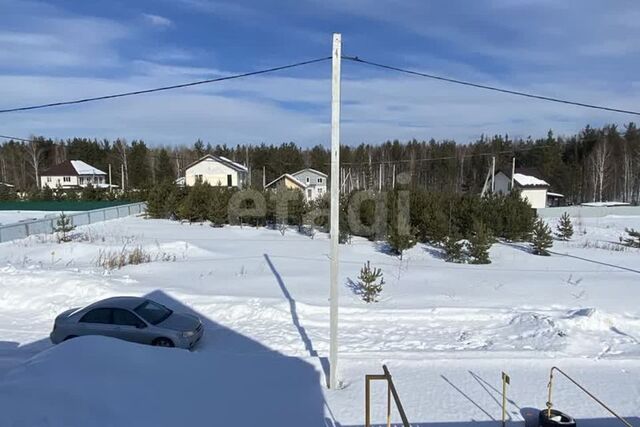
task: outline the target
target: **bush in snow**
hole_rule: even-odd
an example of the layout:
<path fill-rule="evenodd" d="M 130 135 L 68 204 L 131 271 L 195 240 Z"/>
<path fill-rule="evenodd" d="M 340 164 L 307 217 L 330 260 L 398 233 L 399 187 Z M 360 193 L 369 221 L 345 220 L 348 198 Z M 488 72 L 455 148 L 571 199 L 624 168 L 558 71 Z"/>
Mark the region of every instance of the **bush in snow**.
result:
<path fill-rule="evenodd" d="M 468 255 L 472 264 L 487 264 L 491 263 L 489 256 L 489 250 L 493 242 L 493 237 L 491 232 L 485 224 L 477 220 L 474 224 L 473 232 L 466 244 Z"/>
<path fill-rule="evenodd" d="M 542 219 L 538 218 L 534 225 L 534 229 L 531 242 L 532 250 L 535 255 L 550 256 L 548 249 L 552 247 L 553 241 L 551 230 L 549 227 Z"/>
<path fill-rule="evenodd" d="M 621 238 L 621 241 L 627 246 L 635 248 L 640 248 L 640 231 L 636 231 L 635 229 L 630 229 L 626 228 L 625 231 L 626 231 L 628 235 L 629 236 L 625 238 Z"/>
<path fill-rule="evenodd" d="M 445 257 L 445 261 L 450 262 L 459 263 L 463 263 L 466 257 L 464 251 L 464 242 L 460 240 L 459 236 L 450 236 L 445 239 L 444 244 Z"/>
<path fill-rule="evenodd" d="M 57 236 L 58 243 L 71 241 L 71 236 L 68 234 L 76 228 L 71 222 L 71 218 L 62 212 L 57 220 L 56 225 L 53 232 L 56 232 Z"/>
<path fill-rule="evenodd" d="M 556 230 L 557 230 L 556 235 L 559 238 L 566 241 L 570 239 L 573 235 L 573 226 L 569 214 L 565 211 L 560 218 Z"/>
<path fill-rule="evenodd" d="M 383 275 L 380 268 L 371 268 L 369 260 L 361 269 L 358 278 L 358 292 L 366 303 L 377 302 L 379 295 L 383 289 L 384 281 Z"/>

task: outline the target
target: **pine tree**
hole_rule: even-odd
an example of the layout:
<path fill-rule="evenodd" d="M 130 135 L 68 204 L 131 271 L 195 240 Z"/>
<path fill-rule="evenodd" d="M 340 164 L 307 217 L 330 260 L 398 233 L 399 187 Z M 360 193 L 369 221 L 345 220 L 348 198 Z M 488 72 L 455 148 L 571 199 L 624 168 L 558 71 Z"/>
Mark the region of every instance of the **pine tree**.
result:
<path fill-rule="evenodd" d="M 209 215 L 212 191 L 211 190 L 211 186 L 207 183 L 196 182 L 196 184 L 188 189 L 188 193 L 180 205 L 179 212 L 180 217 L 191 222 L 198 221 L 203 221 L 207 219 Z"/>
<path fill-rule="evenodd" d="M 379 295 L 383 289 L 384 281 L 383 275 L 380 268 L 371 268 L 370 261 L 367 261 L 361 269 L 358 279 L 358 291 L 364 301 L 368 303 L 377 302 Z"/>
<path fill-rule="evenodd" d="M 54 230 L 57 234 L 58 243 L 71 241 L 71 236 L 68 234 L 75 229 L 75 226 L 71 224 L 71 218 L 62 212 L 57 220 Z"/>
<path fill-rule="evenodd" d="M 635 248 L 640 248 L 640 231 L 637 231 L 634 229 L 625 228 L 625 230 L 629 236 L 625 238 L 621 239 L 625 245 Z"/>
<path fill-rule="evenodd" d="M 402 261 L 404 251 L 416 245 L 416 238 L 414 233 L 408 230 L 402 230 L 398 225 L 390 227 L 389 234 L 387 238 L 387 242 L 390 247 L 395 254 L 399 256 Z"/>
<path fill-rule="evenodd" d="M 158 218 L 165 219 L 171 217 L 176 212 L 176 197 L 177 189 L 176 185 L 169 181 L 166 181 L 161 184 L 154 186 L 147 196 L 147 214 L 153 218 Z"/>
<path fill-rule="evenodd" d="M 561 239 L 566 241 L 572 238 L 573 232 L 573 226 L 569 214 L 565 211 L 560 218 L 556 230 L 557 228 L 556 236 Z"/>
<path fill-rule="evenodd" d="M 463 253 L 464 246 L 464 242 L 460 241 L 459 236 L 448 236 L 444 241 L 445 261 L 449 262 L 460 263 L 464 262 L 464 251 Z"/>
<path fill-rule="evenodd" d="M 472 235 L 470 236 L 466 245 L 467 247 L 468 254 L 471 260 L 470 262 L 474 264 L 487 264 L 491 263 L 489 256 L 489 250 L 493 241 L 493 237 L 490 231 L 484 223 L 480 221 L 474 222 Z"/>
<path fill-rule="evenodd" d="M 550 227 L 541 219 L 539 218 L 535 221 L 531 244 L 532 246 L 532 250 L 535 255 L 548 256 L 551 254 L 547 251 L 553 245 L 553 241 Z"/>

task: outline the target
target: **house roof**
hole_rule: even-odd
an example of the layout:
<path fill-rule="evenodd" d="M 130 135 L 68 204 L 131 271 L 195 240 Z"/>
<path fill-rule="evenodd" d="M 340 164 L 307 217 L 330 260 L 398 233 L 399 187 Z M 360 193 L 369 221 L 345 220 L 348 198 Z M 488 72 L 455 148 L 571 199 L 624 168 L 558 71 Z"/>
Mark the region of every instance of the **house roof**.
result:
<path fill-rule="evenodd" d="M 521 187 L 548 187 L 551 185 L 543 179 L 537 178 L 542 175 L 537 169 L 533 168 L 517 168 L 513 176 L 514 181 Z M 499 170 L 495 173 L 502 173 L 510 179 L 512 174 L 501 170 Z"/>
<path fill-rule="evenodd" d="M 106 173 L 80 160 L 68 160 L 53 166 L 41 173 L 41 176 L 68 176 L 91 175 L 106 175 Z"/>
<path fill-rule="evenodd" d="M 217 156 L 210 154 L 204 156 L 188 165 L 185 169 L 185 171 L 190 168 L 199 163 L 206 160 L 212 160 L 223 164 L 239 172 L 243 172 L 245 173 L 249 171 L 245 166 L 235 162 L 225 157 L 221 156 Z"/>
<path fill-rule="evenodd" d="M 299 186 L 303 189 L 307 187 L 306 184 L 303 183 L 290 174 L 285 173 L 276 179 L 265 185 L 265 188 L 268 188 L 279 181 L 284 178 L 287 178 Z"/>
<path fill-rule="evenodd" d="M 306 168 L 291 174 L 291 175 L 295 176 L 302 173 L 306 171 L 309 171 L 326 178 L 328 175 L 324 173 L 314 169 L 310 168 Z"/>

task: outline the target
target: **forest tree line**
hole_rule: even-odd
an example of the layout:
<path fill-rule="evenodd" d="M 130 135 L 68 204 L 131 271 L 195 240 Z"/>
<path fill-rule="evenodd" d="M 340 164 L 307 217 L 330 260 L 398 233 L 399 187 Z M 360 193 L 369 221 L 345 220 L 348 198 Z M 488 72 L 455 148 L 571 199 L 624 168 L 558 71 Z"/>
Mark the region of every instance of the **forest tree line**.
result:
<path fill-rule="evenodd" d="M 496 167 L 510 173 L 512 160 L 515 156 L 517 167 L 537 168 L 541 177 L 550 183 L 552 191 L 564 194 L 566 202 L 572 204 L 596 201 L 621 201 L 637 204 L 640 198 L 640 132 L 633 122 L 620 128 L 614 124 L 599 128 L 587 126 L 578 133 L 570 136 L 557 136 L 550 130 L 545 138 L 510 139 L 508 135 L 483 136 L 468 144 L 460 144 L 453 140 L 429 141 L 388 141 L 382 144 L 364 144 L 341 147 L 341 187 L 346 192 L 358 189 L 372 190 L 393 188 L 399 175 L 409 180 L 408 186 L 428 191 L 440 191 L 456 193 L 480 193 L 491 166 L 492 157 L 496 158 Z M 20 192 L 35 189 L 40 174 L 49 167 L 65 160 L 82 160 L 106 172 L 111 164 L 113 185 L 124 185 L 126 189 L 148 189 L 160 183 L 183 176 L 185 167 L 206 154 L 221 155 L 248 166 L 250 187 L 257 189 L 284 173 L 290 173 L 309 167 L 328 173 L 330 164 L 329 145 L 303 148 L 292 142 L 275 145 L 214 145 L 198 140 L 191 145 L 151 147 L 142 140 L 102 140 L 82 138 L 59 140 L 38 136 L 27 141 L 9 140 L 0 145 L 0 181 L 14 185 Z"/>

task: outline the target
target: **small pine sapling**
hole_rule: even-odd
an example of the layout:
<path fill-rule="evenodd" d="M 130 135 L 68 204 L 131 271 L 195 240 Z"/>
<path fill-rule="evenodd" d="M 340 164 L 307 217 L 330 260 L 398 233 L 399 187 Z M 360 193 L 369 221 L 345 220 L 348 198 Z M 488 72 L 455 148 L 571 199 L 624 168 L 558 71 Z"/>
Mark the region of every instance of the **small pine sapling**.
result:
<path fill-rule="evenodd" d="M 560 218 L 556 230 L 557 230 L 556 235 L 559 238 L 563 240 L 570 240 L 573 235 L 573 226 L 569 214 L 565 211 Z"/>
<path fill-rule="evenodd" d="M 385 282 L 380 268 L 371 268 L 370 261 L 367 261 L 361 269 L 358 278 L 358 282 L 359 292 L 363 300 L 368 303 L 377 302 Z"/>
<path fill-rule="evenodd" d="M 469 238 L 467 244 L 467 249 L 471 264 L 487 264 L 491 263 L 489 256 L 489 250 L 493 242 L 493 237 L 490 231 L 486 225 L 479 221 L 475 221 L 473 229 L 473 233 Z"/>
<path fill-rule="evenodd" d="M 448 236 L 444 240 L 445 261 L 448 262 L 460 263 L 464 262 L 464 243 L 456 236 Z"/>
<path fill-rule="evenodd" d="M 640 231 L 636 231 L 635 229 L 631 228 L 625 228 L 625 230 L 628 235 L 629 236 L 625 238 L 621 238 L 622 243 L 627 246 L 634 248 L 640 248 Z"/>
<path fill-rule="evenodd" d="M 535 221 L 531 244 L 533 253 L 536 255 L 547 256 L 551 255 L 547 250 L 553 246 L 553 240 L 550 227 L 542 220 L 539 218 Z"/>
<path fill-rule="evenodd" d="M 75 226 L 71 224 L 71 218 L 62 212 L 58 218 L 54 230 L 57 234 L 58 243 L 71 241 L 71 236 L 68 234 L 75 229 Z"/>

